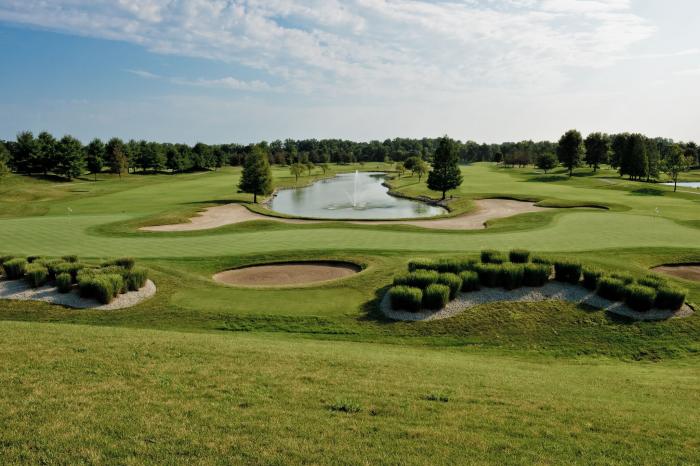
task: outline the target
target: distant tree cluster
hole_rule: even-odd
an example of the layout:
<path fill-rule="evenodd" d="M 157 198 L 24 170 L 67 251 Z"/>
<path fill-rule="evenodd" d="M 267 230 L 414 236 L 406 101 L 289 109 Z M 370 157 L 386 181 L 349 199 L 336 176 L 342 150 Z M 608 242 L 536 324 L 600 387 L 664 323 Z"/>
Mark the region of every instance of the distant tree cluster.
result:
<path fill-rule="evenodd" d="M 96 175 L 104 171 L 122 175 L 127 173 L 168 171 L 174 173 L 214 169 L 227 165 L 242 166 L 250 154 L 259 151 L 267 158 L 269 164 L 289 166 L 292 174 L 297 177 L 318 167 L 326 173 L 330 163 L 342 164 L 376 162 L 394 163 L 403 172 L 410 172 L 420 178 L 426 175 L 443 138 L 426 138 L 418 139 L 400 138 L 363 142 L 335 139 L 278 140 L 245 145 L 235 143 L 212 145 L 201 143 L 193 145 L 130 140 L 126 142 L 116 137 L 106 141 L 95 139 L 85 145 L 72 136 L 66 135 L 59 139 L 46 132 L 35 135 L 28 131 L 18 133 L 16 141 L 0 141 L 0 175 L 9 171 L 26 174 L 51 174 L 67 178 L 74 178 L 86 172 Z M 485 161 L 501 163 L 505 166 L 525 166 L 533 164 L 546 171 L 556 167 L 560 163 L 571 171 L 585 163 L 596 171 L 600 165 L 608 163 L 630 178 L 643 180 L 656 178 L 661 171 L 668 171 L 667 162 L 676 144 L 672 140 L 659 138 L 651 139 L 639 134 L 625 134 L 609 135 L 594 132 L 584 140 L 577 131 L 573 130 L 566 133 L 559 142 L 533 141 L 507 142 L 499 144 L 480 144 L 473 141 L 452 141 L 450 157 L 461 163 Z M 677 144 L 683 155 L 684 166 L 700 164 L 700 153 L 696 143 Z"/>

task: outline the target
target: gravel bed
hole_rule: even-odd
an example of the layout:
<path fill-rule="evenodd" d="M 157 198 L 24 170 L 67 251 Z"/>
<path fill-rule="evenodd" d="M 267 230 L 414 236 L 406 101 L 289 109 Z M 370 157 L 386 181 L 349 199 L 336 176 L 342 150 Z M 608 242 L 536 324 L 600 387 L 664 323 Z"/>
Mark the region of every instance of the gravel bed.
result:
<path fill-rule="evenodd" d="M 541 287 L 524 287 L 514 290 L 506 290 L 502 288 L 486 288 L 473 292 L 459 293 L 455 299 L 448 303 L 446 307 L 438 311 L 429 311 L 415 312 L 396 310 L 391 308 L 388 292 L 384 296 L 380 304 L 380 310 L 388 317 L 394 320 L 411 321 L 426 321 L 450 318 L 462 312 L 466 309 L 483 304 L 494 302 L 536 302 L 548 300 L 558 300 L 576 303 L 582 303 L 619 315 L 629 317 L 636 320 L 650 321 L 686 317 L 690 316 L 694 312 L 686 303 L 679 311 L 674 311 L 655 309 L 645 312 L 639 312 L 631 309 L 624 303 L 605 299 L 581 286 L 552 281 Z"/>
<path fill-rule="evenodd" d="M 92 299 L 81 298 L 76 288 L 68 293 L 59 293 L 56 287 L 47 285 L 37 288 L 31 288 L 24 279 L 10 281 L 6 280 L 0 281 L 0 299 L 41 301 L 70 307 L 84 309 L 113 310 L 131 307 L 142 302 L 156 294 L 156 285 L 150 280 L 139 290 L 121 294 L 108 304 L 102 304 Z"/>

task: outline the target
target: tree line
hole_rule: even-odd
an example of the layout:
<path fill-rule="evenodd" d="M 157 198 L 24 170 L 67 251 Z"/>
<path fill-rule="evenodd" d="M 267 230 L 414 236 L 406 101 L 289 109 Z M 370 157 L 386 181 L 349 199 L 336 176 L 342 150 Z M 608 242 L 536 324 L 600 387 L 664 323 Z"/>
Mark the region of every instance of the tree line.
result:
<path fill-rule="evenodd" d="M 212 145 L 201 143 L 193 145 L 130 140 L 126 142 L 116 137 L 104 142 L 97 138 L 85 145 L 70 135 L 57 138 L 45 131 L 36 135 L 26 130 L 18 134 L 14 141 L 0 141 L 0 173 L 9 170 L 25 174 L 52 174 L 71 179 L 87 172 L 96 174 L 106 170 L 119 175 L 129 172 L 156 172 L 166 170 L 176 173 L 190 171 L 215 169 L 227 165 L 243 165 L 247 157 L 254 149 L 260 149 L 270 164 L 289 165 L 297 175 L 317 165 L 324 170 L 328 163 L 396 162 L 400 168 L 418 167 L 419 177 L 426 172 L 419 161 L 431 162 L 442 138 L 398 138 L 381 141 L 358 142 L 336 139 L 278 140 L 245 145 L 232 143 Z M 501 163 L 506 166 L 526 166 L 532 164 L 542 167 L 553 167 L 560 162 L 571 169 L 586 163 L 595 170 L 602 164 L 608 163 L 625 175 L 635 179 L 655 179 L 673 152 L 678 149 L 691 165 L 700 165 L 700 151 L 695 143 L 676 143 L 672 140 L 627 133 L 611 135 L 593 133 L 584 140 L 579 136 L 572 139 L 563 136 L 559 142 L 541 141 L 506 142 L 499 144 L 481 144 L 471 141 L 453 141 L 455 155 L 460 163 L 484 161 Z"/>

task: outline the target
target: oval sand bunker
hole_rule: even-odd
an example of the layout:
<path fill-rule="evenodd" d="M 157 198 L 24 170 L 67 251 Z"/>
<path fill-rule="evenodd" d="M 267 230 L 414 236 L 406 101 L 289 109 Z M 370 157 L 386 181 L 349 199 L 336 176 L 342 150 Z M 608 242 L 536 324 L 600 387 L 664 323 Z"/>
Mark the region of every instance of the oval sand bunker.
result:
<path fill-rule="evenodd" d="M 317 283 L 347 277 L 361 271 L 361 267 L 355 264 L 344 262 L 321 261 L 323 262 L 291 262 L 250 266 L 224 271 L 216 274 L 212 277 L 217 282 L 230 285 L 245 286 L 261 286 L 265 287 L 299 285 Z"/>

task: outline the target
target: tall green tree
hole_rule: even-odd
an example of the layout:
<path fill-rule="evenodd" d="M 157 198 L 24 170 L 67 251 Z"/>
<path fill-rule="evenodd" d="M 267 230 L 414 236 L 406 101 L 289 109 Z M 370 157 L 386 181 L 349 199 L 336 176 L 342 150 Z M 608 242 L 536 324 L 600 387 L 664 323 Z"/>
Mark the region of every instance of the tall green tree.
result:
<path fill-rule="evenodd" d="M 427 185 L 429 189 L 436 191 L 440 191 L 442 195 L 441 199 L 444 200 L 446 196 L 446 192 L 460 186 L 463 180 L 458 163 L 458 153 L 454 141 L 448 137 L 445 136 L 439 139 L 432 164 L 432 169 L 428 176 Z"/>
<path fill-rule="evenodd" d="M 256 144 L 246 158 L 239 186 L 242 192 L 254 194 L 254 203 L 257 203 L 257 196 L 270 194 L 272 191 L 272 176 L 267 152 Z"/>
<path fill-rule="evenodd" d="M 113 138 L 108 141 L 105 150 L 105 157 L 106 163 L 112 173 L 118 174 L 121 179 L 122 174 L 128 171 L 129 164 L 126 152 L 126 147 L 123 141 L 118 138 Z"/>
<path fill-rule="evenodd" d="M 43 173 L 45 176 L 50 171 L 56 172 L 54 171 L 59 161 L 57 153 L 58 151 L 58 141 L 49 133 L 43 130 L 37 137 L 37 148 L 38 152 L 34 166 L 33 171 L 37 171 Z"/>
<path fill-rule="evenodd" d="M 627 175 L 631 179 L 643 179 L 647 177 L 648 173 L 648 159 L 646 138 L 643 135 L 636 133 L 627 136 L 626 143 L 622 149 L 619 160 L 619 171 L 621 176 Z"/>
<path fill-rule="evenodd" d="M 69 135 L 65 135 L 57 144 L 56 153 L 57 162 L 52 171 L 58 175 L 71 179 L 76 178 L 82 174 L 85 165 L 84 160 L 83 147 L 81 142 L 75 138 Z"/>
<path fill-rule="evenodd" d="M 86 165 L 89 172 L 94 175 L 95 181 L 97 178 L 97 174 L 101 172 L 103 168 L 105 159 L 105 145 L 99 138 L 95 138 L 87 145 L 85 150 L 86 154 Z"/>
<path fill-rule="evenodd" d="M 303 174 L 305 167 L 304 165 L 298 162 L 297 162 L 290 164 L 290 173 L 295 176 L 295 183 L 299 182 L 298 181 L 299 176 Z"/>
<path fill-rule="evenodd" d="M 557 148 L 557 156 L 561 164 L 567 168 L 569 172 L 569 177 L 571 177 L 575 168 L 579 166 L 584 153 L 584 147 L 582 137 L 579 131 L 575 130 L 569 130 L 559 140 Z"/>
<path fill-rule="evenodd" d="M 427 173 L 428 173 L 429 168 L 427 163 L 421 159 L 417 160 L 413 165 L 412 171 L 413 175 L 418 176 L 418 180 L 420 184 L 420 182 L 423 176 Z"/>
<path fill-rule="evenodd" d="M 29 174 L 34 172 L 37 162 L 39 151 L 38 144 L 31 131 L 25 131 L 18 133 L 15 144 L 13 144 L 11 154 L 11 168 L 15 171 L 20 173 Z"/>
<path fill-rule="evenodd" d="M 596 172 L 601 164 L 607 163 L 610 150 L 610 138 L 605 134 L 598 132 L 589 134 L 584 143 L 585 147 L 585 162 Z"/>
<path fill-rule="evenodd" d="M 9 161 L 10 157 L 10 153 L 6 146 L 4 142 L 0 141 L 0 177 L 4 177 L 10 173 Z"/>
<path fill-rule="evenodd" d="M 674 181 L 674 193 L 677 189 L 677 181 L 680 173 L 688 169 L 691 164 L 692 157 L 686 157 L 684 150 L 678 144 L 674 144 L 671 148 L 663 164 L 664 171 Z"/>

